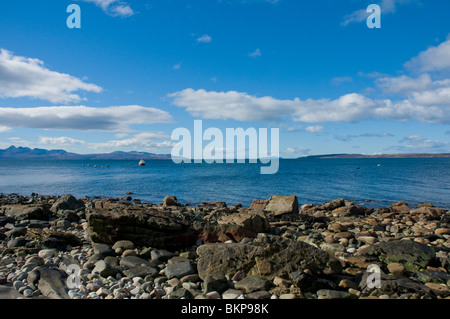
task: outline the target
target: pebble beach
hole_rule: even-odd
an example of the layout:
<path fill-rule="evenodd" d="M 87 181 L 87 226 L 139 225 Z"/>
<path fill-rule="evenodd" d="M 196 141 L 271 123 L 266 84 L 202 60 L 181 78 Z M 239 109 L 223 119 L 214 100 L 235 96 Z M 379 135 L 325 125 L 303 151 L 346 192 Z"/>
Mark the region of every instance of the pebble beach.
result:
<path fill-rule="evenodd" d="M 175 196 L 167 196 L 161 204 L 145 203 L 132 198 L 132 193 L 121 199 L 109 198 L 100 199 L 33 195 L 27 196 L 13 195 L 0 195 L 0 299 L 450 299 L 450 213 L 448 209 L 435 207 L 432 203 L 423 203 L 411 208 L 406 202 L 399 202 L 387 207 L 369 208 L 341 199 L 317 205 L 300 203 L 296 195 L 286 196 L 275 195 L 268 199 L 255 199 L 249 208 L 239 205 L 229 206 L 224 202 L 202 203 L 195 206 L 180 204 Z M 370 266 L 379 268 L 380 285 L 374 286 L 370 284 Z"/>

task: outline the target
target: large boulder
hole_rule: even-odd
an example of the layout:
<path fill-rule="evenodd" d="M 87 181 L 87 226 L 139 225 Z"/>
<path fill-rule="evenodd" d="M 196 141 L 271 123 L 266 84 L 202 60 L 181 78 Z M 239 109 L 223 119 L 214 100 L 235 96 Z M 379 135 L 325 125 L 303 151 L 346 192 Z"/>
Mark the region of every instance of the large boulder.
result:
<path fill-rule="evenodd" d="M 42 295 L 50 299 L 69 299 L 67 286 L 65 281 L 67 277 L 67 275 L 58 270 L 44 267 L 40 267 L 35 270 L 39 273 L 38 289 L 41 291 Z"/>
<path fill-rule="evenodd" d="M 0 213 L 13 218 L 17 220 L 49 220 L 50 214 L 48 208 L 44 205 L 5 205 L 0 208 Z"/>
<path fill-rule="evenodd" d="M 85 205 L 83 201 L 76 198 L 71 195 L 64 195 L 55 201 L 55 202 L 50 209 L 51 212 L 56 213 L 60 212 L 61 211 L 68 210 L 75 211 L 79 209 L 84 209 Z"/>
<path fill-rule="evenodd" d="M 166 196 L 163 201 L 163 206 L 182 206 L 177 199 L 177 197 L 173 196 Z"/>
<path fill-rule="evenodd" d="M 408 240 L 395 240 L 397 241 L 384 242 L 373 245 L 363 249 L 358 252 L 358 255 L 369 256 L 376 256 L 381 261 L 387 264 L 394 263 L 399 263 L 403 265 L 408 272 L 414 273 L 423 268 L 426 268 L 434 258 L 436 254 L 433 248 L 425 244 Z"/>
<path fill-rule="evenodd" d="M 268 203 L 265 208 L 266 211 L 273 212 L 275 216 L 286 214 L 295 213 L 299 213 L 299 208 L 297 196 L 293 195 L 287 196 L 275 195 L 270 198 Z"/>
<path fill-rule="evenodd" d="M 173 213 L 160 211 L 149 208 L 124 207 L 120 209 L 106 210 L 90 209 L 87 213 L 87 220 L 88 224 L 87 233 L 93 243 L 101 243 L 114 244 L 120 240 L 128 240 L 132 242 L 137 246 L 153 247 L 160 249 L 176 250 L 191 246 L 196 242 L 198 232 L 191 227 L 187 216 L 180 213 Z"/>
<path fill-rule="evenodd" d="M 308 269 L 315 274 L 336 274 L 341 272 L 342 268 L 341 263 L 336 259 L 320 249 L 314 247 L 309 244 L 280 237 L 264 235 L 257 238 L 247 244 L 207 244 L 198 247 L 197 252 L 199 259 L 197 264 L 199 276 L 203 279 L 210 275 L 219 277 L 229 275 L 231 277 L 239 271 L 242 271 L 249 275 L 259 276 L 271 280 L 276 276 L 286 276 L 295 271 L 300 270 Z"/>

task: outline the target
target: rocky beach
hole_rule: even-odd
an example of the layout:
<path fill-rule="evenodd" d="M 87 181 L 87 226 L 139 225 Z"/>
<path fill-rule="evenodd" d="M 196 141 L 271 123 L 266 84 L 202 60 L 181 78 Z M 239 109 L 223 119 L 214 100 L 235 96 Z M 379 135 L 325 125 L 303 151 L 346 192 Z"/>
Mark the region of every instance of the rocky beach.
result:
<path fill-rule="evenodd" d="M 0 196 L 0 299 L 450 299 L 450 213 L 448 209 L 435 207 L 429 202 L 413 207 L 404 202 L 395 203 L 388 207 L 368 208 L 340 199 L 318 205 L 300 203 L 296 195 L 286 196 L 273 195 L 270 199 L 255 199 L 250 207 L 229 206 L 224 202 L 202 203 L 196 206 L 180 204 L 175 196 L 167 196 L 161 204 L 145 203 L 132 198 L 132 193 L 121 199 L 106 198 L 102 199 L 76 198 L 70 195 L 59 197 L 34 194 L 28 197 L 13 194 Z M 371 285 L 369 268 L 375 265 L 380 271 L 380 285 Z"/>

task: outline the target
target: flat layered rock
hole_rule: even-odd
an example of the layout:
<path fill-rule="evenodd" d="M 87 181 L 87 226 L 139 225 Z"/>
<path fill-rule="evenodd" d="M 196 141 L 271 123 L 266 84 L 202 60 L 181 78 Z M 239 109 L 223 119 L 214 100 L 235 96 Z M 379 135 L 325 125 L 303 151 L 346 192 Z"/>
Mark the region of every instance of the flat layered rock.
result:
<path fill-rule="evenodd" d="M 379 243 L 362 250 L 357 254 L 368 256 L 376 256 L 380 260 L 387 264 L 394 263 L 399 263 L 403 265 L 406 271 L 413 273 L 418 271 L 423 268 L 426 268 L 434 258 L 436 254 L 433 248 L 425 244 L 408 240 L 399 240 L 387 242 Z"/>
<path fill-rule="evenodd" d="M 297 213 L 299 212 L 299 208 L 297 196 L 293 195 L 288 196 L 274 195 L 269 200 L 265 209 L 266 211 L 273 212 L 275 216 L 286 214 Z"/>
<path fill-rule="evenodd" d="M 198 233 L 190 226 L 190 222 L 186 217 L 181 214 L 172 214 L 152 209 L 130 208 L 107 210 L 92 209 L 88 211 L 87 216 L 88 225 L 87 232 L 92 242 L 114 244 L 118 241 L 123 240 L 128 240 L 139 246 L 147 246 L 163 249 L 175 250 L 193 245 L 197 238 Z"/>
<path fill-rule="evenodd" d="M 199 257 L 197 266 L 200 278 L 204 279 L 209 275 L 224 276 L 228 275 L 232 277 L 239 271 L 242 271 L 249 275 L 253 275 L 262 277 L 271 280 L 276 276 L 286 275 L 297 270 L 308 269 L 317 274 L 336 274 L 343 270 L 339 261 L 322 250 L 305 243 L 301 242 L 273 236 L 263 236 L 258 238 L 247 244 L 209 244 L 200 246 L 197 250 Z"/>

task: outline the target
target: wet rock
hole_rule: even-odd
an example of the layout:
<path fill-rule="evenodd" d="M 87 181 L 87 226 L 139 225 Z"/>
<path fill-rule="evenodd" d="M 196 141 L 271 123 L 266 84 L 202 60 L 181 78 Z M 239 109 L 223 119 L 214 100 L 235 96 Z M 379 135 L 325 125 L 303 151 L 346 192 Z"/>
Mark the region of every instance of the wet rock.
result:
<path fill-rule="evenodd" d="M 434 283 L 445 283 L 450 280 L 450 276 L 449 274 L 442 271 L 438 271 L 426 269 L 427 270 L 420 271 L 415 274 L 416 277 L 421 281 L 425 283 L 433 282 Z"/>
<path fill-rule="evenodd" d="M 391 263 L 399 263 L 403 265 L 406 271 L 413 273 L 429 265 L 435 256 L 435 252 L 434 249 L 424 244 L 407 240 L 397 240 L 388 242 L 378 243 L 365 249 L 360 251 L 358 254 L 372 256 L 377 256 L 382 261 L 388 264 Z"/>

